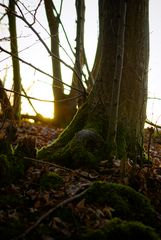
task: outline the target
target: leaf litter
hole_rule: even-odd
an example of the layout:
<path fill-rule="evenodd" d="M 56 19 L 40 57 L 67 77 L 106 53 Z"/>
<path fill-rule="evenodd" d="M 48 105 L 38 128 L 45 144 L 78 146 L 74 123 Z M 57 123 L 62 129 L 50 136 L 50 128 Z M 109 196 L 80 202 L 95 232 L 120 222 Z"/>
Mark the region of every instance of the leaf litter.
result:
<path fill-rule="evenodd" d="M 108 206 L 98 206 L 86 203 L 84 195 L 91 183 L 97 180 L 121 183 L 129 185 L 149 198 L 157 211 L 158 217 L 161 221 L 161 144 L 160 138 L 153 138 L 149 145 L 149 132 L 145 129 L 145 140 L 144 144 L 145 150 L 151 160 L 151 164 L 146 164 L 141 167 L 137 164 L 134 169 L 132 162 L 128 161 L 126 176 L 122 176 L 120 169 L 121 162 L 115 159 L 113 168 L 108 168 L 107 160 L 102 160 L 98 171 L 93 170 L 81 169 L 72 170 L 58 165 L 26 157 L 30 164 L 25 173 L 25 177 L 15 182 L 0 189 L 0 224 L 2 227 L 6 226 L 6 231 L 12 227 L 13 233 L 8 235 L 8 239 L 39 239 L 46 240 L 63 239 L 62 236 L 66 239 L 70 237 L 77 229 L 78 221 L 90 227 L 98 228 L 105 225 L 112 217 L 114 209 Z M 15 144 L 23 138 L 32 136 L 36 138 L 36 147 L 40 148 L 49 144 L 61 133 L 62 129 L 54 129 L 48 126 L 37 124 L 33 124 L 23 121 L 17 130 L 17 137 Z M 51 186 L 45 189 L 40 186 L 40 180 L 44 174 L 50 172 L 57 174 L 63 179 L 62 184 L 57 187 Z M 58 213 L 58 209 L 60 213 L 63 206 L 66 210 L 66 217 Z M 54 235 L 59 237 L 55 239 Z"/>

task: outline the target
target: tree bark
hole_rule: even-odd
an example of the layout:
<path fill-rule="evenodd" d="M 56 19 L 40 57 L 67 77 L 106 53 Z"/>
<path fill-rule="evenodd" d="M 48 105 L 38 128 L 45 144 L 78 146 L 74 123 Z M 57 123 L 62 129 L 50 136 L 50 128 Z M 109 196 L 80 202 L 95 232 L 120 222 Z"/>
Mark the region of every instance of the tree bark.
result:
<path fill-rule="evenodd" d="M 1 79 L 0 81 L 0 101 L 1 107 L 3 114 L 4 118 L 12 120 L 14 118 L 13 109 L 10 102 L 8 97 L 3 87 L 4 87 Z"/>
<path fill-rule="evenodd" d="M 85 63 L 84 54 L 84 31 L 85 11 L 85 7 L 84 0 L 76 0 L 75 6 L 76 4 L 77 21 L 76 40 L 76 45 L 75 64 L 74 68 L 77 73 L 77 75 L 74 73 L 73 72 L 72 86 L 81 90 L 84 91 L 84 87 L 82 81 L 82 70 Z M 81 95 L 73 89 L 71 89 L 70 96 L 72 97 Z M 79 102 L 83 101 L 83 99 L 79 101 Z M 78 103 L 78 98 L 77 101 Z"/>
<path fill-rule="evenodd" d="M 14 101 L 13 106 L 14 116 L 16 119 L 20 119 L 21 109 L 21 95 L 20 97 L 21 89 L 21 84 L 20 67 L 18 57 L 18 48 L 17 39 L 16 22 L 16 18 L 13 13 L 15 12 L 15 1 L 10 0 L 9 3 L 9 10 L 8 15 L 9 25 L 10 39 L 10 43 L 12 55 L 13 73 L 13 78 L 14 92 L 15 90 L 14 97 Z M 16 94 L 17 93 L 19 94 Z"/>
<path fill-rule="evenodd" d="M 55 142 L 51 145 L 39 151 L 38 155 L 39 159 L 44 157 L 66 165 L 70 167 L 97 167 L 101 160 L 108 159 L 112 152 L 113 156 L 123 159 L 125 155 L 135 161 L 138 157 L 141 158 L 143 149 L 142 134 L 145 120 L 147 85 L 147 76 L 149 49 L 148 0 L 127 1 L 99 0 L 100 26 L 100 37 L 101 58 L 99 64 L 99 68 L 97 72 L 97 77 L 93 88 L 85 104 L 81 107 L 73 120 L 70 124 Z M 121 42 L 122 34 L 118 34 L 118 30 L 120 25 L 120 20 L 125 13 L 123 10 L 120 14 L 120 4 L 125 4 L 126 1 L 127 7 L 126 22 L 124 38 L 124 51 L 120 52 L 123 54 L 124 60 L 121 65 L 122 72 L 120 82 L 116 88 L 116 91 L 112 92 L 116 67 L 116 61 L 118 53 L 118 42 Z M 109 136 L 111 125 L 111 102 L 114 97 L 118 99 L 118 92 L 120 92 L 118 108 L 112 127 L 115 129 L 117 120 L 116 139 L 116 148 L 113 153 L 113 141 Z"/>

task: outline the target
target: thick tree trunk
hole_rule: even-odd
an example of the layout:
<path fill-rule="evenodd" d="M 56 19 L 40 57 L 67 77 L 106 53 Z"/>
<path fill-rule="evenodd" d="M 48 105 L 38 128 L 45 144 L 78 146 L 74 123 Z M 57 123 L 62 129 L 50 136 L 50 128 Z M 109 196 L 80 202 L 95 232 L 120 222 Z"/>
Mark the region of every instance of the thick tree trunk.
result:
<path fill-rule="evenodd" d="M 77 167 L 81 166 L 88 167 L 97 167 L 100 160 L 109 159 L 111 152 L 119 158 L 130 157 L 134 160 L 141 155 L 142 143 L 141 139 L 145 119 L 147 82 L 148 55 L 149 47 L 148 38 L 149 34 L 148 23 L 148 0 L 127 1 L 99 0 L 100 13 L 101 49 L 102 54 L 95 84 L 86 102 L 79 111 L 71 123 L 54 143 L 46 148 L 42 149 L 38 154 L 38 158 L 47 158 L 52 161 L 53 160 L 71 167 Z M 124 50 L 119 54 L 124 54 L 124 61 L 120 66 L 122 70 L 121 81 L 116 90 L 117 96 L 114 96 L 112 90 L 115 79 L 116 65 L 116 61 L 118 53 L 118 38 L 123 36 L 118 34 L 118 30 L 120 25 L 121 14 L 126 14 L 123 10 L 120 14 L 120 4 L 127 4 L 127 11 L 124 40 Z M 116 142 L 115 152 L 113 152 L 113 140 L 109 138 L 111 123 L 111 110 L 116 109 L 111 107 L 111 102 L 114 97 L 118 98 L 118 90 L 120 92 L 117 117 Z M 116 124 L 116 118 L 115 120 L 113 124 Z"/>
<path fill-rule="evenodd" d="M 127 23 L 126 27 L 124 63 L 123 74 L 123 79 L 121 87 L 120 99 L 119 114 L 119 118 L 121 126 L 126 129 L 130 150 L 131 152 L 136 153 L 135 156 L 139 155 L 139 146 L 142 145 L 143 137 L 143 132 L 146 115 L 147 93 L 148 66 L 149 60 L 149 25 L 148 0 L 142 0 L 132 1 L 128 0 L 127 3 Z"/>

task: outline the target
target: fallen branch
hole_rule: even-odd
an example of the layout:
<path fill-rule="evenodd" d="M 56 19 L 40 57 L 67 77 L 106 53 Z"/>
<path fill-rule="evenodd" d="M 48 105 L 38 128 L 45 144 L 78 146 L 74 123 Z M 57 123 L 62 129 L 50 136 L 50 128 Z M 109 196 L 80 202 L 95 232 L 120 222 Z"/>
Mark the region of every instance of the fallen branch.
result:
<path fill-rule="evenodd" d="M 59 208 L 62 207 L 67 204 L 83 196 L 87 192 L 88 188 L 86 189 L 80 193 L 75 195 L 76 196 L 73 196 L 61 202 L 57 205 L 49 210 L 49 211 L 44 214 L 37 220 L 35 224 L 34 224 L 30 227 L 22 234 L 17 237 L 18 238 L 12 239 L 15 240 L 24 239 L 26 236 L 27 235 L 32 231 L 46 218 L 55 211 Z M 90 183 L 88 187 L 91 185 Z"/>
<path fill-rule="evenodd" d="M 156 128 L 160 128 L 161 130 L 161 126 L 154 123 L 148 120 L 145 121 L 145 122 L 150 125 Z"/>
<path fill-rule="evenodd" d="M 55 126 L 54 119 L 48 118 L 43 117 L 42 115 L 38 113 L 37 115 L 22 114 L 21 115 L 21 120 L 24 119 L 30 119 L 35 121 L 33 122 L 40 122 L 46 124 L 52 124 L 50 125 Z"/>
<path fill-rule="evenodd" d="M 66 171 L 74 172 L 76 172 L 71 169 L 61 166 L 57 164 L 45 161 L 33 158 L 28 157 L 24 157 L 24 159 L 36 162 L 37 163 L 46 164 L 50 166 L 53 166 L 57 168 L 62 169 Z"/>
<path fill-rule="evenodd" d="M 69 172 L 76 173 L 80 176 L 88 180 L 89 181 L 92 179 L 88 176 L 86 176 L 82 173 L 78 171 L 80 170 L 73 170 L 69 168 L 62 166 L 52 162 L 48 162 L 46 161 L 33 158 L 28 157 L 24 157 L 24 159 L 32 161 L 37 163 L 46 164 L 46 165 L 55 167 Z"/>

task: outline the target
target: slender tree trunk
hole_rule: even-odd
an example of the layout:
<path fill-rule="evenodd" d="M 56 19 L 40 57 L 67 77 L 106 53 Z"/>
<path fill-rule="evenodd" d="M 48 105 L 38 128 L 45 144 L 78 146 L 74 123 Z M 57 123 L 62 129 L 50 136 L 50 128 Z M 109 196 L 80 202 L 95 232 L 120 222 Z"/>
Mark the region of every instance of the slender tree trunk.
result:
<path fill-rule="evenodd" d="M 52 62 L 53 80 L 53 93 L 55 102 L 54 105 L 54 117 L 56 122 L 61 120 L 59 112 L 59 106 L 58 101 L 63 99 L 64 95 L 63 91 L 64 91 L 62 80 L 60 63 L 58 60 L 53 57 L 52 58 Z M 59 58 L 60 57 L 59 50 L 59 35 L 58 31 L 59 27 L 59 21 L 57 17 L 56 18 L 53 12 L 53 4 L 52 0 L 44 0 L 45 8 L 49 26 L 50 31 L 51 43 L 51 52 Z M 59 81 L 55 79 L 59 79 L 61 81 Z"/>
<path fill-rule="evenodd" d="M 9 10 L 8 15 L 9 23 L 10 41 L 11 50 L 12 54 L 13 74 L 13 78 L 14 92 L 15 90 L 14 97 L 14 101 L 13 106 L 14 116 L 16 119 L 20 119 L 21 109 L 21 96 L 19 95 L 21 92 L 21 84 L 20 67 L 18 57 L 18 48 L 17 39 L 16 22 L 16 18 L 13 13 L 15 12 L 15 1 L 10 0 L 9 3 Z M 15 93 L 20 93 L 18 94 Z"/>
<path fill-rule="evenodd" d="M 74 96 L 64 94 L 64 89 L 62 80 L 61 69 L 60 61 L 52 57 L 52 61 L 53 81 L 53 93 L 55 102 L 54 103 L 54 123 L 59 126 L 63 127 L 67 125 L 71 120 L 76 112 L 76 100 L 74 99 L 70 99 L 74 97 Z M 44 0 L 45 8 L 49 26 L 51 38 L 51 52 L 59 58 L 60 57 L 59 50 L 59 17 L 61 16 L 55 16 L 54 13 L 54 8 L 53 1 L 51 0 Z M 74 93 L 76 92 L 75 90 Z"/>
<path fill-rule="evenodd" d="M 75 88 L 71 89 L 70 96 L 72 97 L 80 95 L 81 94 L 77 92 L 73 89 L 76 88 L 77 88 L 83 91 L 84 91 L 84 87 L 82 81 L 82 70 L 85 63 L 84 54 L 84 30 L 85 12 L 85 7 L 84 0 L 76 0 L 75 5 L 76 5 L 77 21 L 76 40 L 76 49 L 75 60 L 75 64 L 74 68 L 77 73 L 77 76 L 74 72 L 73 74 L 72 87 L 74 87 Z M 81 106 L 81 102 L 83 102 L 83 96 L 79 98 L 79 100 L 77 99 Z"/>
<path fill-rule="evenodd" d="M 118 27 L 116 35 L 117 41 L 116 58 L 114 74 L 113 81 L 112 89 L 111 106 L 110 112 L 111 112 L 109 120 L 108 134 L 107 141 L 113 146 L 114 152 L 116 151 L 117 141 L 117 133 L 119 117 L 119 105 L 120 95 L 122 76 L 123 69 L 124 49 L 125 34 L 126 16 L 126 12 L 127 6 L 126 8 L 126 3 L 124 0 L 120 0 L 119 4 L 118 21 Z M 111 148 L 109 159 L 113 160 L 113 152 Z"/>

